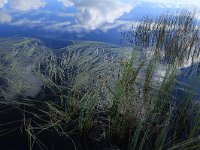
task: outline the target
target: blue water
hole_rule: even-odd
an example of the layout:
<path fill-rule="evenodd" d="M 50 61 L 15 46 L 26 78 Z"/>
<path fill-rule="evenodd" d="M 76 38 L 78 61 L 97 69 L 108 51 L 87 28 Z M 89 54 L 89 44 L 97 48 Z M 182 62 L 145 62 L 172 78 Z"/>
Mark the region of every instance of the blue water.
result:
<path fill-rule="evenodd" d="M 72 0 L 75 5 L 67 7 L 65 2 L 70 2 L 67 0 L 22 0 L 11 0 L 7 1 L 2 0 L 0 3 L 0 38 L 5 37 L 21 36 L 26 37 L 33 37 L 41 39 L 45 43 L 49 46 L 53 48 L 57 48 L 65 46 L 75 40 L 86 40 L 106 42 L 119 45 L 121 38 L 121 30 L 125 29 L 136 21 L 140 19 L 145 15 L 150 15 L 155 16 L 161 14 L 166 11 L 170 11 L 174 12 L 176 9 L 169 8 L 165 8 L 148 3 L 135 3 L 131 0 L 120 0 L 120 2 L 111 1 L 98 1 L 96 0 L 92 1 L 86 0 L 80 1 L 76 1 Z M 95 28 L 92 28 L 89 26 L 99 19 L 101 20 L 96 22 Z M 108 22 L 114 18 L 112 23 Z M 106 6 L 106 2 L 110 3 Z M 121 14 L 117 12 L 122 11 Z M 94 16 L 96 12 L 97 16 Z M 95 11 L 91 12 L 88 11 Z"/>

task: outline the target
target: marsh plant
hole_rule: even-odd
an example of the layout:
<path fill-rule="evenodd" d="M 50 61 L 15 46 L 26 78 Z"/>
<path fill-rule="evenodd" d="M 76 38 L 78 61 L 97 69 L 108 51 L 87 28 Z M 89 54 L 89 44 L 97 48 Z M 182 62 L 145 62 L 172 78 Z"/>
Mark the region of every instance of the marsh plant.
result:
<path fill-rule="evenodd" d="M 13 51 L 8 55 L 5 51 L 1 50 L 1 68 L 0 77 L 2 81 L 7 82 L 7 88 L 1 87 L 1 100 L 2 106 L 6 106 L 15 107 L 23 113 L 21 129 L 28 136 L 29 149 L 36 149 L 35 147 L 42 149 L 48 149 L 40 135 L 44 132 L 49 131 L 64 138 L 68 138 L 73 145 L 74 149 L 78 149 L 75 139 L 70 136 L 77 134 L 85 144 L 81 145 L 86 149 L 104 149 L 108 148 L 112 149 L 147 150 L 153 149 L 160 150 L 168 149 L 173 150 L 185 149 L 195 150 L 200 149 L 199 132 L 200 134 L 200 103 L 195 98 L 198 94 L 199 72 L 199 63 L 198 65 L 200 47 L 199 38 L 199 27 L 195 20 L 195 13 L 187 12 L 183 11 L 175 15 L 166 13 L 156 18 L 149 17 L 145 17 L 136 25 L 127 30 L 122 33 L 122 43 L 126 51 L 121 51 L 113 45 L 103 43 L 89 42 L 78 42 L 66 48 L 52 51 L 33 40 L 18 41 L 14 44 L 10 43 L 4 47 L 6 40 L 1 41 L 1 49 L 5 49 L 9 47 Z M 28 57 L 31 60 L 36 53 L 38 44 L 42 47 L 42 54 L 39 60 L 30 65 L 28 74 L 39 83 L 40 92 L 34 97 L 26 92 L 28 86 L 35 87 L 31 81 L 26 80 L 19 74 L 16 79 L 11 73 L 24 69 L 26 63 L 19 64 L 17 60 L 22 54 L 25 55 L 23 60 Z M 16 93 L 12 96 L 7 97 L 9 86 L 13 89 L 17 89 L 20 96 L 13 98 Z M 188 71 L 180 69 L 189 64 L 193 68 Z M 27 82 L 16 83 L 20 79 Z M 21 44 L 19 53 L 16 47 Z M 21 50 L 22 46 L 25 49 L 24 54 Z M 180 80 L 182 76 L 188 80 Z M 4 134 L 8 133 L 6 129 Z"/>

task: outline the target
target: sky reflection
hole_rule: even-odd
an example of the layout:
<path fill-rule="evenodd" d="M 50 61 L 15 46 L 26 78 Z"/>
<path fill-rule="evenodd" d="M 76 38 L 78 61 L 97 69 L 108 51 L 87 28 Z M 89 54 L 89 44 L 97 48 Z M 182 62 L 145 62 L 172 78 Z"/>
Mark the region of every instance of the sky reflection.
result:
<path fill-rule="evenodd" d="M 22 36 L 37 37 L 43 39 L 58 40 L 63 42 L 73 40 L 96 40 L 118 44 L 120 40 L 120 29 L 122 29 L 128 25 L 132 24 L 139 18 L 144 15 L 149 14 L 156 15 L 166 11 L 175 11 L 178 9 L 182 9 L 197 10 L 197 19 L 200 19 L 199 11 L 200 9 L 200 4 L 199 0 L 193 0 L 189 1 L 183 0 L 161 0 L 163 1 L 157 0 L 0 0 L 0 37 L 17 36 Z"/>

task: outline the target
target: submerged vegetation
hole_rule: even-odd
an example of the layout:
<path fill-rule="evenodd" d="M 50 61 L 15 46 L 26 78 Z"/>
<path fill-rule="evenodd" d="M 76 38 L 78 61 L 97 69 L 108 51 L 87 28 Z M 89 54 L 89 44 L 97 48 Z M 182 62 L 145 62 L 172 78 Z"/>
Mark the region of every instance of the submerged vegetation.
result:
<path fill-rule="evenodd" d="M 119 48 L 113 45 L 96 42 L 77 42 L 65 48 L 54 50 L 49 49 L 36 39 L 21 38 L 5 39 L 0 40 L 0 80 L 1 112 L 6 115 L 8 111 L 11 116 L 15 113 L 20 113 L 18 120 L 13 120 L 9 122 L 6 117 L 0 125 L 0 134 L 2 138 L 9 135 L 19 130 L 21 134 L 26 135 L 25 144 L 30 150 L 35 149 L 93 149 L 97 150 L 106 149 L 137 150 L 166 150 L 164 149 L 177 150 L 181 149 L 188 150 L 196 150 L 200 149 L 200 107 L 198 94 L 199 86 L 199 54 L 200 50 L 199 31 L 199 27 L 195 22 L 195 13 L 185 12 L 175 15 L 164 14 L 156 19 L 145 17 L 141 20 L 139 24 L 122 33 L 122 41 L 123 47 Z M 61 148 L 57 145 L 60 141 L 67 144 Z M 54 134 L 54 138 L 50 140 L 50 134 Z M 184 68 L 186 64 L 191 66 Z"/>

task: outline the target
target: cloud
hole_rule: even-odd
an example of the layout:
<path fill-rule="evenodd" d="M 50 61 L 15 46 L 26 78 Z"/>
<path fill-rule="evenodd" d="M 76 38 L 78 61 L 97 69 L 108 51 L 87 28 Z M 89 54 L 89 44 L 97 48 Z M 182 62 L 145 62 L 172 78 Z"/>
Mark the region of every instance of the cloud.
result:
<path fill-rule="evenodd" d="M 60 12 L 56 14 L 58 17 L 74 17 L 76 15 L 73 13 L 66 13 Z"/>
<path fill-rule="evenodd" d="M 38 9 L 45 6 L 46 3 L 42 0 L 9 0 L 11 7 L 17 10 L 22 11 L 26 11 L 31 10 Z"/>
<path fill-rule="evenodd" d="M 151 4 L 149 5 L 156 8 L 160 7 L 161 8 L 180 9 L 185 9 L 191 11 L 197 10 L 196 11 L 196 19 L 200 20 L 200 1 L 198 0 L 161 0 L 163 1 L 159 0 L 138 0 L 138 4 L 142 5 Z"/>
<path fill-rule="evenodd" d="M 193 8 L 200 9 L 200 1 L 198 0 L 161 0 L 163 1 L 159 0 L 140 0 L 140 1 L 138 0 L 140 3 L 145 4 L 149 3 L 150 4 L 155 7 L 171 8 L 186 8 L 184 9 Z"/>
<path fill-rule="evenodd" d="M 73 5 L 75 6 L 77 11 L 75 15 L 77 22 L 81 24 L 83 28 L 90 30 L 94 30 L 98 28 L 107 23 L 114 23 L 115 21 L 126 13 L 129 13 L 133 8 L 133 6 L 120 0 L 114 0 L 116 1 L 110 0 L 65 0 L 58 0 L 63 3 L 64 6 L 68 7 Z"/>
<path fill-rule="evenodd" d="M 50 30 L 48 29 L 52 30 L 56 30 L 61 31 L 66 27 L 72 24 L 70 21 L 64 21 L 66 22 L 62 22 L 56 23 L 51 25 L 45 26 L 45 29 Z"/>
<path fill-rule="evenodd" d="M 130 21 L 118 20 L 114 23 L 105 25 L 100 28 L 100 30 L 103 30 L 101 31 L 106 32 L 114 28 L 121 27 L 119 28 L 126 26 L 131 23 Z"/>
<path fill-rule="evenodd" d="M 196 16 L 196 19 L 200 21 L 200 14 L 199 12 Z"/>
<path fill-rule="evenodd" d="M 51 30 L 61 32 L 71 32 L 69 33 L 73 32 L 80 33 L 84 31 L 87 32 L 87 29 L 83 28 L 81 25 L 81 24 L 68 21 L 63 21 L 65 22 L 59 22 L 48 25 L 45 26 L 44 29 L 49 30 Z"/>
<path fill-rule="evenodd" d="M 67 7 L 73 6 L 75 4 L 70 0 L 57 0 L 62 3 L 63 3 L 64 6 Z"/>
<path fill-rule="evenodd" d="M 56 22 L 52 24 L 48 25 L 45 25 L 44 29 L 49 30 L 51 30 L 63 32 L 68 32 L 72 33 L 73 32 L 77 33 L 86 32 L 90 32 L 91 30 L 84 28 L 81 24 L 72 22 L 70 21 L 66 21 L 62 22 Z M 111 24 L 107 24 L 103 25 L 100 27 L 98 29 L 104 32 L 106 32 L 114 28 L 120 28 L 126 26 L 131 23 L 133 22 L 121 20 L 118 20 L 116 21 L 115 22 Z"/>
<path fill-rule="evenodd" d="M 0 0 L 0 8 L 3 8 L 4 6 L 8 1 L 9 0 Z"/>
<path fill-rule="evenodd" d="M 34 27 L 38 26 L 43 25 L 43 20 L 41 19 L 36 20 L 32 20 L 24 18 L 23 19 L 15 21 L 15 22 L 10 23 L 11 25 L 18 26 L 23 26 Z"/>
<path fill-rule="evenodd" d="M 8 23 L 12 21 L 12 17 L 8 14 L 3 12 L 0 12 L 0 23 Z"/>

